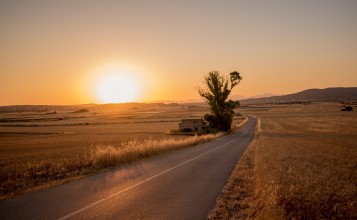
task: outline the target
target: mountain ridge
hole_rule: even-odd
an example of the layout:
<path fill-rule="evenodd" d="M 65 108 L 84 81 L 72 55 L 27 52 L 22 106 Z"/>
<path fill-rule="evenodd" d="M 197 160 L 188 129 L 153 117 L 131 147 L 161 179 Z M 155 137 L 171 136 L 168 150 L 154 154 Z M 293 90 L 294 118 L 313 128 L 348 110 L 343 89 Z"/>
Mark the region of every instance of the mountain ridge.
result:
<path fill-rule="evenodd" d="M 357 101 L 357 87 L 332 87 L 328 88 L 321 89 L 315 88 L 305 90 L 295 93 L 284 95 L 275 96 L 260 98 L 253 98 L 241 100 L 241 104 L 258 104 L 273 103 L 296 102 L 353 102 Z"/>

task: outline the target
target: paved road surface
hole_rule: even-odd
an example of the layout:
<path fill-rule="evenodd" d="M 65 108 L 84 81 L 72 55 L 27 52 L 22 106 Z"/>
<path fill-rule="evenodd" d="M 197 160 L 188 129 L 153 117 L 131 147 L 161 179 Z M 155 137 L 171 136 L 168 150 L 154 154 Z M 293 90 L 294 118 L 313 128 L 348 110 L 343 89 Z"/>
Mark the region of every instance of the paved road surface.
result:
<path fill-rule="evenodd" d="M 216 200 L 223 188 L 227 179 L 246 148 L 253 139 L 256 123 L 254 118 L 249 117 L 249 121 L 235 133 L 214 141 L 194 147 L 169 153 L 162 156 L 146 159 L 130 165 L 123 166 L 117 169 L 59 186 L 37 192 L 10 200 L 0 202 L 0 219 L 206 219 L 209 212 L 215 205 Z"/>

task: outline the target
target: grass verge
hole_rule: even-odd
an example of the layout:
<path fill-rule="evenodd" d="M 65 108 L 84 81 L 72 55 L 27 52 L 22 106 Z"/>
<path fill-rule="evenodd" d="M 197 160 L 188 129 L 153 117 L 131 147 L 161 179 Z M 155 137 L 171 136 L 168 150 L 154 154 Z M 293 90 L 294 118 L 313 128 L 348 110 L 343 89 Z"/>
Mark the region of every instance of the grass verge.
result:
<path fill-rule="evenodd" d="M 198 144 L 207 142 L 220 137 L 225 133 L 218 133 L 199 136 L 194 136 L 183 139 L 148 140 L 144 141 L 130 141 L 125 143 L 120 146 L 106 145 L 100 145 L 93 149 L 76 158 L 68 159 L 61 159 L 29 162 L 25 164 L 16 164 L 12 166 L 5 172 L 0 174 L 0 200 L 6 199 L 23 194 L 52 186 L 88 175 L 94 174 L 100 171 L 123 164 L 128 163 L 144 158 L 162 154 L 174 150 L 190 147 Z"/>

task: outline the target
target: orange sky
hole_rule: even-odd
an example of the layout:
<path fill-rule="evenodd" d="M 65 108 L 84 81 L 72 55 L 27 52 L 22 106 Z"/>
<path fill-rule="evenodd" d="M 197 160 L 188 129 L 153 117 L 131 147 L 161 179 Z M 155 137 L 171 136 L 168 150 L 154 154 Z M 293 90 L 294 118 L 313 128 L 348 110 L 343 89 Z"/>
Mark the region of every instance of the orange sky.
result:
<path fill-rule="evenodd" d="M 310 88 L 342 87 L 357 86 L 357 1 L 352 0 L 252 1 L 206 1 L 167 1 L 163 0 L 149 1 L 92 1 L 88 0 L 68 1 L 0 1 L 0 105 L 25 104 L 59 104 L 100 103 L 95 91 L 100 77 L 107 74 L 105 70 L 107 66 L 114 66 L 117 70 L 133 76 L 140 87 L 135 101 L 171 100 L 175 101 L 199 98 L 196 88 L 201 84 L 204 75 L 214 69 L 226 74 L 237 69 L 244 79 L 232 94 L 250 96 L 266 93 L 287 94 Z"/>

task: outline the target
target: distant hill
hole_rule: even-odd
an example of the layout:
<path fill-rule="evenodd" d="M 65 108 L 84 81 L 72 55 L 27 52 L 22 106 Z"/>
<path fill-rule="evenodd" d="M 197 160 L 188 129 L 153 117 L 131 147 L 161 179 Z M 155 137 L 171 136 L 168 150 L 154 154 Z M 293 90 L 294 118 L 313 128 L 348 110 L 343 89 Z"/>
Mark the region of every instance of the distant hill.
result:
<path fill-rule="evenodd" d="M 248 97 L 247 97 L 239 95 L 233 95 L 229 97 L 233 100 L 240 100 L 251 99 L 262 98 L 275 96 L 279 96 L 279 94 L 267 93 L 262 94 Z"/>
<path fill-rule="evenodd" d="M 253 98 L 249 99 L 241 100 L 241 104 L 255 104 L 274 103 L 297 102 L 357 102 L 357 87 L 349 87 L 347 88 L 339 87 L 337 88 L 315 89 L 310 89 L 295 93 L 286 95 L 274 96 L 262 98 Z"/>
<path fill-rule="evenodd" d="M 40 113 L 54 111 L 73 111 L 85 108 L 89 108 L 97 106 L 97 104 L 82 104 L 80 105 L 16 105 L 4 106 L 0 106 L 0 111 L 1 113 L 12 112 L 38 112 Z"/>
<path fill-rule="evenodd" d="M 96 112 L 108 112 L 106 113 L 115 112 L 121 112 L 129 110 L 147 109 L 161 107 L 169 107 L 175 105 L 179 105 L 175 103 L 163 104 L 165 103 L 111 103 L 109 104 L 92 104 L 70 105 L 20 105 L 4 106 L 0 106 L 0 113 L 7 113 L 16 112 L 20 113 L 27 112 L 36 112 L 42 114 L 49 113 L 53 113 L 54 111 L 69 112 L 75 113 Z"/>
<path fill-rule="evenodd" d="M 149 108 L 153 108 L 165 106 L 170 106 L 170 104 L 158 103 L 111 103 L 107 104 L 101 104 L 89 109 L 90 111 L 97 112 L 120 112 L 130 110 L 144 109 L 144 108 L 148 109 Z"/>

